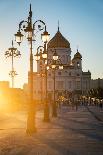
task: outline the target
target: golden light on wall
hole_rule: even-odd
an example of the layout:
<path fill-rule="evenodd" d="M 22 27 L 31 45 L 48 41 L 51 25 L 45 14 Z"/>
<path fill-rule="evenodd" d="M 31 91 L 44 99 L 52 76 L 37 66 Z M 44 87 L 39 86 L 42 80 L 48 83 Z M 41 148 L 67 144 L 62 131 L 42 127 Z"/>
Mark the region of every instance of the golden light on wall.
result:
<path fill-rule="evenodd" d="M 8 102 L 2 90 L 0 90 L 0 110 L 4 110 L 6 108 L 7 110 L 7 102 Z"/>

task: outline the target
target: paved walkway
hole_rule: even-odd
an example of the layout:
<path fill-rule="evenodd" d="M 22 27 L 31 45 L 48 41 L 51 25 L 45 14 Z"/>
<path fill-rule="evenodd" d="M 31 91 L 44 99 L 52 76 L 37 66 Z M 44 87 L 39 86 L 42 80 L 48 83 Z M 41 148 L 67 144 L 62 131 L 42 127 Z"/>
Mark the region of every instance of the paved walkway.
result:
<path fill-rule="evenodd" d="M 90 109 L 86 107 L 79 107 L 78 111 L 74 111 L 76 110 L 66 107 L 62 107 L 62 108 L 59 112 L 58 116 L 56 119 L 52 118 L 50 123 L 43 123 L 42 118 L 43 113 L 42 112 L 38 112 L 36 117 L 37 131 L 33 136 L 27 136 L 25 133 L 25 129 L 26 119 L 25 114 L 21 113 L 17 113 L 13 114 L 10 117 L 8 114 L 5 116 L 0 117 L 1 124 L 0 125 L 0 155 L 103 155 L 103 122 L 98 120 L 93 114 L 90 110 L 92 109 L 95 114 L 98 115 L 98 111 L 96 114 L 96 110 L 95 107 L 89 107 Z M 101 113 L 102 118 L 103 117 L 103 113 Z"/>
<path fill-rule="evenodd" d="M 98 106 L 89 106 L 87 107 L 89 111 L 89 113 L 90 111 L 93 116 L 94 114 L 94 116 L 98 121 L 103 122 L 103 107 L 102 109 Z"/>

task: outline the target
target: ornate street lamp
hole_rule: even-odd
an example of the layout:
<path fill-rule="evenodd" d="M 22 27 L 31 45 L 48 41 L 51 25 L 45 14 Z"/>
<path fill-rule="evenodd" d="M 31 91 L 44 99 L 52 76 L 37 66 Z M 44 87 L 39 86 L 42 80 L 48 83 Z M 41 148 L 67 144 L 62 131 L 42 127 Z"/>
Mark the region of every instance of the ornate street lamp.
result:
<path fill-rule="evenodd" d="M 12 79 L 12 88 L 14 88 L 14 79 L 16 75 L 18 75 L 14 69 L 14 58 L 16 57 L 20 57 L 21 56 L 20 51 L 16 50 L 18 49 L 13 46 L 13 40 L 12 43 L 12 47 L 7 49 L 9 50 L 5 52 L 5 56 L 6 58 L 11 57 L 12 59 L 11 58 L 12 62 L 12 68 L 9 74 Z"/>
<path fill-rule="evenodd" d="M 55 49 L 53 56 L 53 60 L 56 61 L 58 60 L 58 56 L 56 51 Z"/>
<path fill-rule="evenodd" d="M 28 19 L 27 21 L 24 20 L 19 23 L 19 29 L 18 31 L 15 35 L 15 39 L 20 46 L 21 41 L 22 43 L 23 37 L 24 35 L 20 32 L 26 33 L 27 35 L 27 39 L 30 44 L 30 73 L 29 71 L 30 79 L 30 106 L 28 114 L 27 123 L 27 130 L 26 130 L 28 134 L 31 134 L 35 132 L 36 131 L 35 122 L 35 105 L 33 103 L 33 56 L 32 47 L 33 49 L 32 44 L 34 40 L 35 42 L 35 38 L 38 31 L 39 32 L 45 29 L 46 29 L 46 24 L 41 20 L 39 20 L 35 21 L 32 25 L 32 16 L 31 3 L 30 5 L 30 9 Z M 48 38 L 48 34 L 46 34 L 48 33 L 44 34 L 45 38 Z"/>
<path fill-rule="evenodd" d="M 37 63 L 41 58 L 41 62 L 42 60 L 45 64 L 45 68 L 46 82 L 46 88 L 45 86 L 46 92 L 46 101 L 44 105 L 44 122 L 49 122 L 50 121 L 49 112 L 49 108 L 47 94 L 47 75 L 48 65 L 47 67 L 48 63 L 48 53 L 46 47 L 47 42 L 48 40 L 45 36 L 44 34 L 48 34 L 49 37 L 49 35 L 46 30 L 45 28 L 45 33 L 42 34 L 42 35 L 44 42 L 44 48 L 43 46 L 39 46 L 37 49 L 37 52 L 35 56 Z M 39 50 L 40 49 L 42 48 L 43 48 L 43 52 L 40 50 L 40 53 Z"/>
<path fill-rule="evenodd" d="M 42 57 L 45 62 L 45 68 L 46 82 L 46 88 L 45 86 L 46 90 L 46 101 L 44 107 L 44 122 L 49 122 L 50 121 L 49 112 L 48 98 L 47 95 L 47 80 L 48 76 L 47 78 L 48 63 L 48 51 L 46 47 L 49 37 L 50 33 L 49 35 L 47 31 L 46 32 L 46 28 L 45 26 L 45 30 L 43 34 L 42 35 L 42 39 L 44 42 L 44 50 L 42 56 Z M 47 35 L 47 37 L 44 36 Z"/>
<path fill-rule="evenodd" d="M 42 57 L 42 48 L 44 51 L 44 47 L 43 46 L 39 46 L 37 49 L 37 52 L 34 56 L 34 57 L 37 62 L 37 67 L 38 65 L 39 60 L 40 62 L 40 70 L 38 74 L 39 76 L 40 74 L 41 82 L 40 80 L 41 84 L 40 82 L 41 92 L 41 105 L 43 103 L 42 92 L 42 84 L 43 70 L 43 64 L 42 60 L 43 62 Z"/>

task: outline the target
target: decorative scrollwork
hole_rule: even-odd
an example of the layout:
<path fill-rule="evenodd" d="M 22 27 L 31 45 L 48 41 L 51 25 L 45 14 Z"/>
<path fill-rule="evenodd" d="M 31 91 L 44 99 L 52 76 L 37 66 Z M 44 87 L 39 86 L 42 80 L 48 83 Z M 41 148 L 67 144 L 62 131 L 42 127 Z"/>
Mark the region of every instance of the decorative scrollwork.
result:
<path fill-rule="evenodd" d="M 20 57 L 21 56 L 20 51 L 16 50 L 18 49 L 14 50 L 11 48 L 10 52 L 9 50 L 5 52 L 5 56 L 6 58 L 11 57 Z"/>
<path fill-rule="evenodd" d="M 33 25 L 33 33 L 34 35 L 40 31 L 44 30 L 46 26 L 46 24 L 41 20 L 37 20 Z"/>
<path fill-rule="evenodd" d="M 6 51 L 5 53 L 5 57 L 8 58 L 10 55 L 9 51 Z"/>
<path fill-rule="evenodd" d="M 18 75 L 16 71 L 13 70 L 9 72 L 9 76 L 12 77 L 16 77 L 14 76 Z"/>
<path fill-rule="evenodd" d="M 20 51 L 16 50 L 16 52 L 15 50 L 13 54 L 14 56 L 15 57 L 20 57 L 21 55 Z"/>
<path fill-rule="evenodd" d="M 43 46 L 39 46 L 37 49 L 38 54 L 43 52 L 44 48 Z"/>
<path fill-rule="evenodd" d="M 20 22 L 19 27 L 19 31 L 22 30 L 20 31 L 25 31 L 26 27 L 28 26 L 28 22 L 23 20 L 23 21 Z"/>

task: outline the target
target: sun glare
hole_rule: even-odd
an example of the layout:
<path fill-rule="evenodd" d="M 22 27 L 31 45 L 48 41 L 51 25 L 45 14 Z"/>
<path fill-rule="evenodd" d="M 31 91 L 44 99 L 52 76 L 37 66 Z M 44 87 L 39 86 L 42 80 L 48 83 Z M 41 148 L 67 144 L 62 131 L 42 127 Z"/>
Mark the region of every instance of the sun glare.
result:
<path fill-rule="evenodd" d="M 8 102 L 6 97 L 3 92 L 3 91 L 0 90 L 0 112 L 2 110 L 3 111 L 8 109 Z"/>

